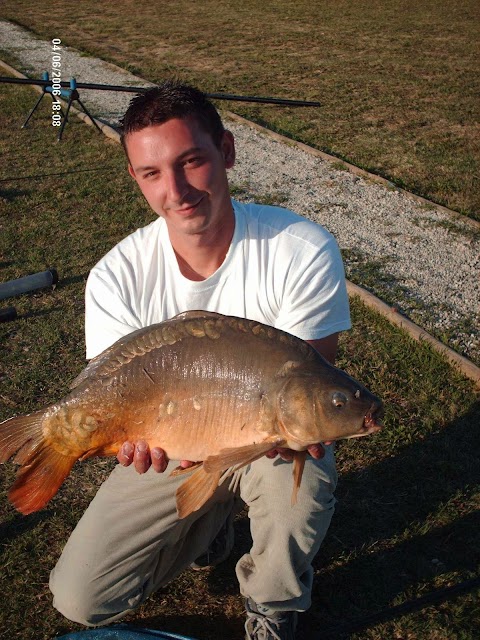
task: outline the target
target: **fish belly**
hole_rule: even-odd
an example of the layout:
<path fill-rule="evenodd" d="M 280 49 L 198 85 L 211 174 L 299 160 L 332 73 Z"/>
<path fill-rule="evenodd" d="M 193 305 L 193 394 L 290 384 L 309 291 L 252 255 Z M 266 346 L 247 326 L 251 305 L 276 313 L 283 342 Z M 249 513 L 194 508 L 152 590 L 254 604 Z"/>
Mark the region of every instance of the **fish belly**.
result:
<path fill-rule="evenodd" d="M 165 450 L 170 459 L 186 459 L 195 461 L 204 460 L 210 455 L 215 455 L 224 449 L 240 447 L 261 442 L 272 433 L 259 423 L 260 407 L 248 402 L 248 406 L 231 398 L 197 396 L 179 401 L 171 399 L 166 403 L 161 403 L 157 417 L 150 421 L 145 430 L 147 440 L 151 446 L 158 446 Z"/>

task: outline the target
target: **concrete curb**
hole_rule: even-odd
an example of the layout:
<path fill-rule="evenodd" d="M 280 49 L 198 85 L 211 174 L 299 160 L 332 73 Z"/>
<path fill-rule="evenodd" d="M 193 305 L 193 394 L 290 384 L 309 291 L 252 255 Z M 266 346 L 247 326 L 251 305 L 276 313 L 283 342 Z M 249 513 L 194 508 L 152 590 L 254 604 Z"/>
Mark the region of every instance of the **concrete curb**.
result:
<path fill-rule="evenodd" d="M 480 368 L 469 360 L 442 343 L 420 327 L 400 314 L 395 308 L 388 305 L 369 292 L 347 280 L 347 290 L 350 297 L 356 297 L 360 298 L 362 302 L 382 315 L 393 324 L 404 330 L 413 338 L 419 342 L 426 341 L 438 352 L 461 371 L 466 376 L 475 382 L 476 386 L 480 389 Z"/>
<path fill-rule="evenodd" d="M 425 340 L 438 352 L 461 371 L 464 375 L 474 381 L 475 385 L 480 389 L 480 368 L 470 361 L 442 343 L 420 327 L 400 314 L 396 310 L 379 299 L 371 293 L 347 280 L 347 290 L 350 297 L 356 296 L 365 304 L 386 318 L 392 323 L 406 331 L 411 337 L 420 342 Z M 310 154 L 331 162 L 342 162 L 348 170 L 357 175 L 377 182 L 390 188 L 394 188 L 421 202 L 437 207 L 456 218 L 460 218 L 470 224 L 476 229 L 480 228 L 480 223 L 442 206 L 397 187 L 387 180 L 381 177 L 354 166 L 344 161 L 267 129 L 240 116 L 229 111 L 222 111 L 226 116 L 260 132 L 282 143 L 296 146 Z M 103 134 L 120 144 L 120 133 L 108 124 L 95 119 Z M 29 78 L 5 62 L 0 59 L 0 66 L 15 77 L 22 78 Z M 87 115 L 72 106 L 70 111 L 91 127 L 93 124 Z M 43 89 L 35 84 L 30 86 L 39 93 L 43 93 Z"/>

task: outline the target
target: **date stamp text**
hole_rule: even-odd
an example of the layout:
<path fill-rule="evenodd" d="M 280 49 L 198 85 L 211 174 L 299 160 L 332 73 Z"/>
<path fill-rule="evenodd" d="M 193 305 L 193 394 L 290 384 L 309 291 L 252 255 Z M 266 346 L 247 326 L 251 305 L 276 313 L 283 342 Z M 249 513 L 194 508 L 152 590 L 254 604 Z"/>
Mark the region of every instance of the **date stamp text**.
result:
<path fill-rule="evenodd" d="M 52 62 L 51 60 L 52 71 L 52 126 L 61 127 L 62 122 L 60 97 L 61 95 L 62 60 L 62 53 L 61 40 L 55 37 L 52 41 Z"/>

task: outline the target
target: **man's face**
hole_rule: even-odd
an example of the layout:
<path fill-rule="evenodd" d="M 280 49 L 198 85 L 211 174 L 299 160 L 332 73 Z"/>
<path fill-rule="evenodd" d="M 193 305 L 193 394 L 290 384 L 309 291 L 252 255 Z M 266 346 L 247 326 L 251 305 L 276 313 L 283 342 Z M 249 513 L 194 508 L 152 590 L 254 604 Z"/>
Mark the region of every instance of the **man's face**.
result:
<path fill-rule="evenodd" d="M 231 205 L 226 170 L 233 166 L 235 158 L 233 137 L 230 132 L 225 132 L 220 149 L 216 147 L 210 135 L 200 126 L 194 117 L 182 119 L 172 119 L 162 124 L 151 126 L 128 135 L 126 139 L 130 174 L 137 182 L 142 192 L 152 209 L 167 222 L 170 235 L 189 235 L 215 231 L 222 224 L 225 217 L 231 215 Z"/>

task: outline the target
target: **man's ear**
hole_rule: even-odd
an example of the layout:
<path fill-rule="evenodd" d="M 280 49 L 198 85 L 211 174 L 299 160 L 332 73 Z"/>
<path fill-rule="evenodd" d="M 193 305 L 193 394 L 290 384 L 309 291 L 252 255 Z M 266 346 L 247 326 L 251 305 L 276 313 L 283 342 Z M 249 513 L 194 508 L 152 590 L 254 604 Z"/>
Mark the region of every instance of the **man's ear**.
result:
<path fill-rule="evenodd" d="M 223 136 L 221 145 L 221 149 L 224 159 L 226 169 L 230 169 L 234 166 L 236 154 L 235 153 L 235 145 L 234 138 L 233 134 L 229 131 L 225 129 Z"/>
<path fill-rule="evenodd" d="M 133 168 L 129 162 L 128 164 L 128 171 L 131 177 L 136 180 L 136 175 L 133 169 Z"/>

